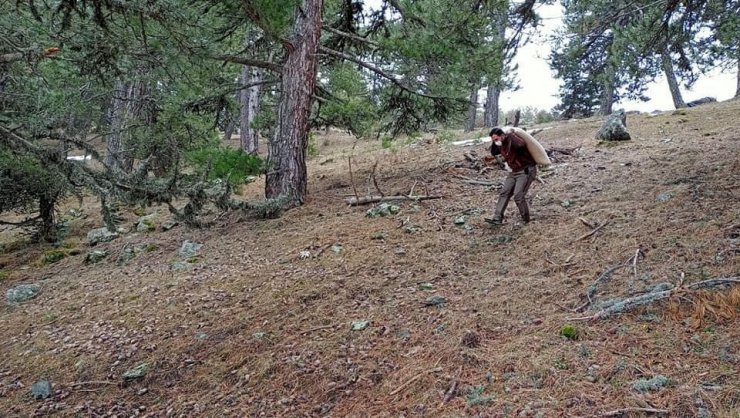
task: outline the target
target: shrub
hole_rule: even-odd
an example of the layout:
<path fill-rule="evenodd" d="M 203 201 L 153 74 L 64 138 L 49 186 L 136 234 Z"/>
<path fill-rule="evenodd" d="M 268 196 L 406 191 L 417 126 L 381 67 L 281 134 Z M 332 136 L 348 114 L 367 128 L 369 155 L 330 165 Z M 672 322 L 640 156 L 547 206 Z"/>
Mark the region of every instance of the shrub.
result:
<path fill-rule="evenodd" d="M 560 335 L 565 337 L 571 340 L 576 340 L 578 337 L 578 332 L 576 328 L 572 325 L 570 324 L 566 324 L 561 328 L 560 333 Z"/>
<path fill-rule="evenodd" d="M 240 149 L 235 149 L 224 147 L 216 147 L 212 148 L 205 148 L 189 152 L 187 155 L 187 160 L 195 169 L 197 174 L 202 175 L 207 174 L 207 179 L 211 180 L 220 179 L 226 180 L 233 186 L 244 184 L 248 176 L 259 174 L 263 170 L 264 164 L 263 160 L 259 156 L 252 154 L 248 154 Z"/>

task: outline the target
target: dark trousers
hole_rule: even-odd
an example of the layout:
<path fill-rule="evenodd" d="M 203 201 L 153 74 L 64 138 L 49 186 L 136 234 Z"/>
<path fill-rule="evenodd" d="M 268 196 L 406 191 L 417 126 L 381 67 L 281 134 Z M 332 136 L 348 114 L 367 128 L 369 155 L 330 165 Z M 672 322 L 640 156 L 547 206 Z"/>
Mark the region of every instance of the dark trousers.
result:
<path fill-rule="evenodd" d="M 494 219 L 503 220 L 505 211 L 510 199 L 513 198 L 519 210 L 521 217 L 524 222 L 528 222 L 530 218 L 528 206 L 526 200 L 526 194 L 530 187 L 532 182 L 537 178 L 537 170 L 536 166 L 530 166 L 521 171 L 513 172 L 509 173 L 505 181 L 497 203 L 495 208 Z"/>

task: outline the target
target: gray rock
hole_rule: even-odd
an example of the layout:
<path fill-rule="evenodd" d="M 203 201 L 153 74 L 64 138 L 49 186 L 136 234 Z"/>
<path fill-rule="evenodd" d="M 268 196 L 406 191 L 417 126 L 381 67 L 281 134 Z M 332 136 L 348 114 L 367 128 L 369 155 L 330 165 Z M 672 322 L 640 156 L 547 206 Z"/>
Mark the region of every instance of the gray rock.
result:
<path fill-rule="evenodd" d="M 126 245 L 125 245 L 120 254 L 117 261 L 119 265 L 123 264 L 129 261 L 135 257 L 136 255 L 136 250 L 134 246 L 128 244 Z"/>
<path fill-rule="evenodd" d="M 668 380 L 665 376 L 661 375 L 657 375 L 650 379 L 639 379 L 633 383 L 632 388 L 636 391 L 640 392 L 655 391 L 659 390 L 667 385 Z"/>
<path fill-rule="evenodd" d="M 53 395 L 53 389 L 51 384 L 48 380 L 44 379 L 40 379 L 40 380 L 32 384 L 31 391 L 33 398 L 37 400 L 46 399 Z"/>
<path fill-rule="evenodd" d="M 456 216 L 453 222 L 456 225 L 464 225 L 466 222 L 466 216 L 464 215 L 460 215 Z"/>
<path fill-rule="evenodd" d="M 424 303 L 425 306 L 438 306 L 442 305 L 448 301 L 442 296 L 438 295 L 434 295 L 426 299 Z"/>
<path fill-rule="evenodd" d="M 161 225 L 161 229 L 162 231 L 166 231 L 170 230 L 179 224 L 178 222 L 171 220 L 166 222 Z"/>
<path fill-rule="evenodd" d="M 615 141 L 630 140 L 631 138 L 626 128 L 626 113 L 621 109 L 609 115 L 601 127 L 596 134 L 596 139 L 607 141 Z"/>
<path fill-rule="evenodd" d="M 179 251 L 179 254 L 184 257 L 192 257 L 198 254 L 199 250 L 202 248 L 203 244 L 191 242 L 186 240 L 182 245 Z"/>
<path fill-rule="evenodd" d="M 154 215 L 146 215 L 148 216 L 141 217 L 138 221 L 136 227 L 136 232 L 152 232 L 156 230 L 156 224 L 154 220 Z"/>
<path fill-rule="evenodd" d="M 394 215 L 400 212 L 400 208 L 399 206 L 386 203 L 382 203 L 375 207 L 370 209 L 366 212 L 366 216 L 372 218 L 382 217 L 385 216 Z"/>
<path fill-rule="evenodd" d="M 673 196 L 669 193 L 661 193 L 656 197 L 656 201 L 661 202 L 666 202 L 672 199 Z"/>
<path fill-rule="evenodd" d="M 357 321 L 352 321 L 351 326 L 351 330 L 356 331 L 363 330 L 367 328 L 369 324 L 369 320 L 355 320 Z"/>
<path fill-rule="evenodd" d="M 85 264 L 93 264 L 97 263 L 101 261 L 109 255 L 110 254 L 106 251 L 99 250 L 95 250 L 88 253 L 85 258 Z"/>
<path fill-rule="evenodd" d="M 119 237 L 118 233 L 109 231 L 106 227 L 90 230 L 87 235 L 88 243 L 91 245 L 95 245 L 99 243 L 111 241 Z"/>
<path fill-rule="evenodd" d="M 148 373 L 149 367 L 148 363 L 141 363 L 133 368 L 128 370 L 122 374 L 122 378 L 126 381 L 138 379 L 142 378 Z"/>
<path fill-rule="evenodd" d="M 8 302 L 13 303 L 19 303 L 27 301 L 32 299 L 36 297 L 40 292 L 40 285 L 36 284 L 22 284 L 15 287 L 8 289 L 6 293 L 6 298 Z"/>
<path fill-rule="evenodd" d="M 330 249 L 333 253 L 338 254 L 342 253 L 343 249 L 343 246 L 340 244 L 333 244 Z"/>

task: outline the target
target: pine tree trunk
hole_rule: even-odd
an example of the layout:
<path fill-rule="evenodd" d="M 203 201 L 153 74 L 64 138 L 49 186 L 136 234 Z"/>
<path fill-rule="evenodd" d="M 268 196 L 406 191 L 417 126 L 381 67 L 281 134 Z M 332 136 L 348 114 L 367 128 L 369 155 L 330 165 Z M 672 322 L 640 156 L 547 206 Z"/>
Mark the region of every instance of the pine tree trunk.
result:
<path fill-rule="evenodd" d="M 740 99 L 740 58 L 738 58 L 737 65 L 737 81 L 736 92 L 734 98 L 739 99 Z"/>
<path fill-rule="evenodd" d="M 127 82 L 118 79 L 115 84 L 114 95 L 110 109 L 110 125 L 109 129 L 110 133 L 107 138 L 107 145 L 105 163 L 110 169 L 128 172 L 132 172 L 135 154 L 134 144 L 130 144 L 128 131 L 132 121 L 136 120 L 145 125 L 152 123 L 155 116 L 149 104 L 148 89 L 145 83 L 139 81 L 135 82 Z"/>
<path fill-rule="evenodd" d="M 258 130 L 251 126 L 260 110 L 260 98 L 261 86 L 256 85 L 240 91 L 241 93 L 240 136 L 241 149 L 248 153 L 253 154 L 258 153 Z M 242 82 L 245 84 L 255 83 L 261 79 L 262 73 L 260 70 L 249 67 L 245 67 L 242 73 Z"/>
<path fill-rule="evenodd" d="M 682 97 L 677 79 L 674 70 L 671 58 L 668 52 L 666 51 L 661 54 L 662 68 L 666 76 L 675 108 L 685 108 L 686 105 Z"/>
<path fill-rule="evenodd" d="M 609 115 L 613 112 L 615 75 L 616 70 L 614 66 L 610 64 L 607 64 L 605 79 L 603 83 L 603 87 L 602 96 L 600 102 L 599 114 L 604 115 Z"/>
<path fill-rule="evenodd" d="M 475 130 L 478 102 L 478 97 L 479 83 L 475 82 L 472 87 L 470 95 L 470 101 L 466 125 L 464 131 L 469 132 Z"/>
<path fill-rule="evenodd" d="M 492 83 L 488 85 L 484 116 L 484 123 L 486 127 L 491 128 L 497 126 L 499 122 L 499 107 L 500 89 L 494 84 Z"/>
<path fill-rule="evenodd" d="M 265 192 L 267 198 L 286 197 L 291 205 L 299 205 L 305 202 L 307 191 L 307 179 L 306 156 L 309 132 L 309 120 L 317 73 L 317 53 L 322 23 L 323 0 L 303 0 L 300 10 L 296 11 L 296 19 L 294 25 L 294 33 L 291 41 L 294 48 L 290 50 L 282 70 L 281 95 L 278 111 L 278 123 L 274 139 L 269 143 Z"/>
<path fill-rule="evenodd" d="M 57 230 L 54 218 L 54 213 L 55 199 L 51 199 L 44 196 L 41 196 L 39 200 L 39 207 L 41 222 L 39 233 L 40 237 L 43 241 L 51 243 L 57 241 Z"/>

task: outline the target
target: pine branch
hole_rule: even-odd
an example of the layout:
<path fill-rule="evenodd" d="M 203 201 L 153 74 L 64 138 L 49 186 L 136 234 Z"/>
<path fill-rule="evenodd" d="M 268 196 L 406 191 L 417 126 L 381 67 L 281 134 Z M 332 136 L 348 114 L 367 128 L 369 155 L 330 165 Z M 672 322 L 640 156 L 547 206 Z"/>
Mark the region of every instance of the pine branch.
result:
<path fill-rule="evenodd" d="M 265 32 L 270 37 L 274 39 L 278 42 L 288 51 L 292 52 L 295 48 L 292 43 L 269 27 L 253 4 L 251 0 L 243 0 L 242 3 L 245 13 L 249 20 Z"/>
<path fill-rule="evenodd" d="M 240 56 L 224 54 L 218 54 L 210 56 L 213 59 L 228 62 L 246 65 L 248 66 L 267 69 L 278 73 L 282 72 L 282 67 L 278 64 L 266 61 L 258 60 Z"/>
<path fill-rule="evenodd" d="M 379 44 L 373 41 L 354 34 L 348 33 L 329 26 L 322 26 L 322 30 L 332 33 L 336 35 L 344 37 L 358 42 L 365 43 L 374 47 L 379 47 Z"/>
<path fill-rule="evenodd" d="M 461 103 L 468 104 L 470 102 L 466 99 L 440 96 L 424 94 L 409 87 L 404 84 L 395 77 L 378 67 L 348 54 L 320 46 L 319 51 L 354 63 L 361 66 L 390 81 L 403 90 L 414 95 L 435 100 L 455 100 Z"/>

